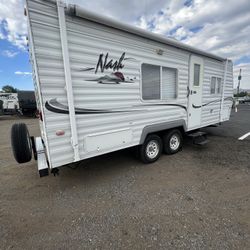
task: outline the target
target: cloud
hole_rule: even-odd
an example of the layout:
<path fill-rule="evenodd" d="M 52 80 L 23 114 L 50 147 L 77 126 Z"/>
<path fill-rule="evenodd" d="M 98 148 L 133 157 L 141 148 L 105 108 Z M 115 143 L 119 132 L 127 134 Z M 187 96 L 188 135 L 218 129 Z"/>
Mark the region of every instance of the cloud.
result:
<path fill-rule="evenodd" d="M 245 0 L 240 0 L 236 1 L 232 0 L 228 0 L 226 5 L 223 1 L 210 0 L 208 1 L 202 0 L 196 0 L 186 5 L 178 4 L 181 1 L 174 1 L 176 4 L 171 4 L 162 9 L 161 14 L 157 13 L 150 15 L 143 14 L 135 25 L 148 30 L 148 24 L 151 23 L 154 28 L 150 30 L 154 32 L 173 37 L 185 43 L 200 49 L 225 57 L 232 59 L 236 64 L 234 67 L 234 84 L 237 85 L 237 78 L 240 67 L 242 69 L 242 76 L 241 87 L 243 88 L 250 89 L 250 18 L 250 8 L 249 1 Z M 239 64 L 244 58 L 248 58 L 247 62 L 243 64 Z"/>
<path fill-rule="evenodd" d="M 202 0 L 196 0 L 191 4 L 184 5 L 181 1 L 171 1 L 169 5 L 162 9 L 162 14 L 156 13 L 152 15 L 142 15 L 138 21 L 137 26 L 148 29 L 148 23 L 153 23 L 154 28 L 151 30 L 154 32 L 173 37 L 195 47 L 215 53 L 221 56 L 228 57 L 235 60 L 250 54 L 250 21 L 250 12 L 249 1 L 245 0 L 233 1 L 235 0 L 229 0 L 226 5 L 223 1 L 210 0 L 208 1 Z"/>
<path fill-rule="evenodd" d="M 235 60 L 245 55 L 249 55 L 250 51 L 249 47 L 250 41 L 250 9 L 248 0 L 228 0 L 226 4 L 222 1 L 212 0 L 197 0 L 191 1 L 177 0 L 150 0 L 134 1 L 130 0 L 126 1 L 120 0 L 113 1 L 109 0 L 105 1 L 101 0 L 89 1 L 84 2 L 84 7 L 82 0 L 66 0 L 66 2 L 80 5 L 89 10 L 101 13 L 127 23 L 133 24 L 145 29 L 168 36 L 171 36 L 188 44 Z M 27 32 L 26 19 L 23 13 L 24 4 L 23 0 L 0 0 L 0 21 L 1 25 L 0 38 L 5 38 L 20 48 L 24 48 L 26 43 L 25 38 Z M 197 30 L 197 27 L 203 27 Z"/>
<path fill-rule="evenodd" d="M 19 52 L 7 50 L 4 50 L 4 52 L 3 50 L 1 54 L 6 57 L 11 58 L 12 58 L 19 54 Z"/>
<path fill-rule="evenodd" d="M 0 3 L 0 39 L 5 39 L 7 40 L 21 49 L 24 50 L 26 46 L 26 37 L 27 31 L 26 18 L 24 15 L 24 4 L 23 0 L 1 0 Z"/>
<path fill-rule="evenodd" d="M 32 75 L 32 73 L 31 72 L 27 72 L 17 71 L 14 73 L 17 75 L 21 75 L 25 76 Z"/>

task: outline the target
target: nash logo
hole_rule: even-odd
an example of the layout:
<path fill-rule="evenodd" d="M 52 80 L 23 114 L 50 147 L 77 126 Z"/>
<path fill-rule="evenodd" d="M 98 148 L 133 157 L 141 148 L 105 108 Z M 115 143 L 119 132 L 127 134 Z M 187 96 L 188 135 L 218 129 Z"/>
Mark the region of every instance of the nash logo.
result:
<path fill-rule="evenodd" d="M 98 61 L 95 70 L 95 74 L 96 72 L 97 74 L 99 67 L 102 73 L 103 73 L 105 69 L 113 69 L 113 71 L 118 71 L 118 70 L 123 68 L 125 66 L 122 63 L 125 58 L 125 52 L 123 52 L 119 60 L 116 60 L 113 64 L 113 59 L 112 59 L 108 61 L 108 56 L 109 54 L 107 53 L 104 60 L 103 61 L 104 54 L 100 54 L 99 56 L 99 60 Z"/>
<path fill-rule="evenodd" d="M 136 60 L 132 58 L 125 58 L 125 52 L 123 52 L 121 56 L 118 60 L 109 59 L 109 53 L 106 53 L 105 57 L 103 53 L 99 55 L 99 58 L 95 68 L 94 67 L 90 67 L 82 69 L 80 70 L 83 71 L 88 71 L 95 70 L 95 74 L 97 74 L 99 70 L 102 74 L 105 70 L 111 69 L 111 70 L 115 71 L 111 73 L 112 74 L 100 76 L 99 78 L 91 79 L 85 79 L 85 81 L 93 81 L 98 83 L 107 84 L 120 84 L 121 82 L 128 83 L 133 83 L 136 78 L 135 76 L 133 79 L 128 77 L 125 78 L 122 72 L 119 72 L 119 70 L 124 68 L 124 66 L 123 62 L 126 60 Z"/>

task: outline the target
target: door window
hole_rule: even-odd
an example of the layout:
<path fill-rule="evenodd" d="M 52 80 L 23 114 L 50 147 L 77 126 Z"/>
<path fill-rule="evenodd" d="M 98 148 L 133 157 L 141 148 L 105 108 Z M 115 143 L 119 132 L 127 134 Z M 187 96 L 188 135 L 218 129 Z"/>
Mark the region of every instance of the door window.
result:
<path fill-rule="evenodd" d="M 194 76 L 193 80 L 194 78 L 193 85 L 194 86 L 199 86 L 200 84 L 200 64 L 194 64 Z"/>

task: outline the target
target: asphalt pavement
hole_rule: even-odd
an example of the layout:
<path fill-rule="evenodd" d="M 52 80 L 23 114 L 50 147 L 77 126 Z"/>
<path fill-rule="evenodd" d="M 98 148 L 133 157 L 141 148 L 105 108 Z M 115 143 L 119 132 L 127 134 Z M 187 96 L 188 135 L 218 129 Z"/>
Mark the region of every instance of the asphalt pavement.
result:
<path fill-rule="evenodd" d="M 205 131 L 212 135 L 216 135 L 222 137 L 222 136 L 227 137 L 231 137 L 237 139 L 243 135 L 250 132 L 250 104 L 246 103 L 244 104 L 239 104 L 237 108 L 237 112 L 235 112 L 235 109 L 232 110 L 230 120 L 223 123 L 221 124 L 223 125 L 219 125 L 216 127 L 210 127 L 203 130 Z M 250 136 L 245 139 L 246 140 L 250 141 Z"/>
<path fill-rule="evenodd" d="M 239 105 L 238 113 L 232 112 L 231 120 L 215 128 L 206 128 L 210 142 L 203 147 L 195 146 L 185 141 L 182 151 L 174 155 L 164 155 L 154 164 L 144 165 L 134 157 L 132 150 L 123 150 L 84 161 L 75 169 L 65 167 L 60 170 L 60 175 L 56 177 L 52 175 L 40 179 L 37 172 L 37 162 L 33 161 L 19 166 L 14 160 L 10 146 L 10 129 L 12 124 L 16 122 L 27 122 L 31 135 L 39 136 L 39 128 L 37 119 L 27 119 L 0 117 L 1 132 L 0 137 L 0 249 L 142 249 L 235 249 L 246 250 L 250 249 L 250 138 L 241 141 L 237 138 L 250 131 L 250 105 Z"/>

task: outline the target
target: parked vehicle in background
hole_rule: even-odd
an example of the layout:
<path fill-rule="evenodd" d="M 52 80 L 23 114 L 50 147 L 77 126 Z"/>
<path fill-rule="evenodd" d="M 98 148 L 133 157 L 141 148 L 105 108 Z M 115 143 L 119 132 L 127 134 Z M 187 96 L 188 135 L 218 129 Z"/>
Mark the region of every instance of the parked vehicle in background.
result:
<path fill-rule="evenodd" d="M 243 104 L 249 102 L 250 102 L 250 96 L 246 96 L 242 97 L 239 97 L 237 98 L 239 103 Z"/>
<path fill-rule="evenodd" d="M 0 93 L 0 100 L 1 104 L 0 108 L 3 115 L 12 115 L 16 114 L 20 115 L 33 116 L 35 115 L 37 109 L 36 104 L 35 94 L 34 91 L 17 91 L 17 93 Z"/>
<path fill-rule="evenodd" d="M 0 105 L 1 112 L 2 114 L 7 115 L 7 114 L 10 115 L 15 114 L 17 113 L 19 109 L 19 105 L 17 93 L 0 93 L 0 97 L 1 107 Z"/>
<path fill-rule="evenodd" d="M 36 104 L 35 94 L 34 91 L 17 91 L 19 107 L 19 112 L 24 115 L 30 116 L 34 116 L 36 112 L 37 109 Z"/>

